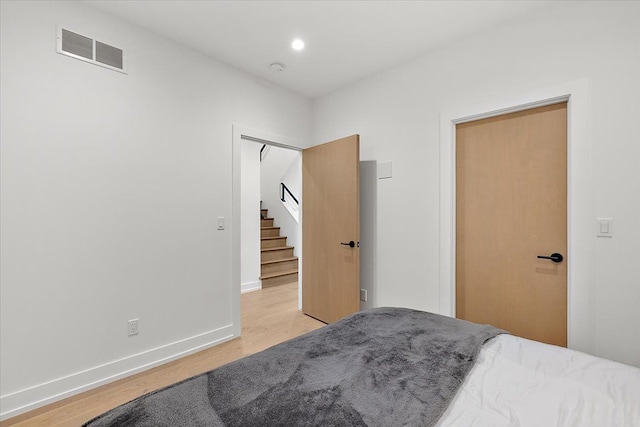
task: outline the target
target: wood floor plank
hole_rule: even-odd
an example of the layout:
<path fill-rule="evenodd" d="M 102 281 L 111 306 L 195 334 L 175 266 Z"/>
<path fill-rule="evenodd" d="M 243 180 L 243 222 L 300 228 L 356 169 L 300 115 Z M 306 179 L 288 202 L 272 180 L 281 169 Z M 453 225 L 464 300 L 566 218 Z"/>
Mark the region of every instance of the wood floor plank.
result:
<path fill-rule="evenodd" d="M 110 409 L 150 392 L 182 380 L 205 372 L 248 355 L 265 349 L 279 343 L 319 328 L 324 324 L 298 311 L 298 282 L 241 294 L 242 332 L 241 337 L 138 374 L 117 381 L 24 414 L 0 422 L 0 427 L 14 426 L 18 427 L 37 426 L 76 427 Z"/>

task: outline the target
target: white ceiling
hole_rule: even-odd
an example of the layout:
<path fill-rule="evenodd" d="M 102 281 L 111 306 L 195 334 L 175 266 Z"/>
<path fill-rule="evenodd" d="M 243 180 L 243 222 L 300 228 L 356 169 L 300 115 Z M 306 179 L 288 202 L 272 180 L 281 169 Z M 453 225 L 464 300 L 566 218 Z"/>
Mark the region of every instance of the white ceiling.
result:
<path fill-rule="evenodd" d="M 410 60 L 429 51 L 471 36 L 475 33 L 549 5 L 550 1 L 322 1 L 300 0 L 296 1 L 130 0 L 85 0 L 90 4 L 137 25 L 195 49 L 228 64 L 298 93 L 312 98 L 326 94 L 361 79 Z M 292 39 L 301 37 L 307 46 L 299 52 L 291 50 Z M 270 65 L 275 62 L 283 64 L 286 68 L 281 72 L 271 70 Z"/>

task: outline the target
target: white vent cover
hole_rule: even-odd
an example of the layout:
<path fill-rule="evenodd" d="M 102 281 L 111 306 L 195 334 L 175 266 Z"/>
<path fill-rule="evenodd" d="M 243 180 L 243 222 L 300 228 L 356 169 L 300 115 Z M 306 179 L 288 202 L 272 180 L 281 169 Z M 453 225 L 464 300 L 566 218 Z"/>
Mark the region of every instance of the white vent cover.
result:
<path fill-rule="evenodd" d="M 121 49 L 66 29 L 58 26 L 57 37 L 57 52 L 83 61 L 121 72 L 126 74 L 125 52 Z"/>

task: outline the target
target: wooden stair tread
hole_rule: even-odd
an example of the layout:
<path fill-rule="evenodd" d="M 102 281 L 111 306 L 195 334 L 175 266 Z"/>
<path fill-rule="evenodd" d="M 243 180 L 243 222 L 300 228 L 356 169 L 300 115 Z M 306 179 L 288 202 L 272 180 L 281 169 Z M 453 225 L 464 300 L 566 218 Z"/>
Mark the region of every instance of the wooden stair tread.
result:
<path fill-rule="evenodd" d="M 293 249 L 293 247 L 291 246 L 280 246 L 282 247 L 269 248 L 265 248 L 261 249 L 261 252 L 275 251 L 280 250 L 289 249 Z"/>
<path fill-rule="evenodd" d="M 260 276 L 260 280 L 269 279 L 275 277 L 285 276 L 287 275 L 299 273 L 297 269 L 293 269 L 295 270 L 278 271 L 280 272 L 268 273 Z"/>
<path fill-rule="evenodd" d="M 268 288 L 282 285 L 299 280 L 299 258 L 294 255 L 294 246 L 287 246 L 287 236 L 281 236 L 281 227 L 274 225 L 274 218 L 267 217 L 268 213 L 266 209 L 261 209 L 260 240 L 261 238 L 261 271 L 260 278 L 262 288 Z"/>
<path fill-rule="evenodd" d="M 298 257 L 291 257 L 287 258 L 284 258 L 275 260 L 263 261 L 262 260 L 261 265 L 272 264 L 285 262 L 298 260 Z"/>

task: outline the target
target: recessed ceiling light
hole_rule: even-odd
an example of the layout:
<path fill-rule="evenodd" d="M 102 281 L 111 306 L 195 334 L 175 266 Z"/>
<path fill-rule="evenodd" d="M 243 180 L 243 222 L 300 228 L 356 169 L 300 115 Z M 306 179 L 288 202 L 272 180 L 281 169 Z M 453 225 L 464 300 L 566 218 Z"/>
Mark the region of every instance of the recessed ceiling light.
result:
<path fill-rule="evenodd" d="M 299 39 L 295 39 L 292 43 L 291 45 L 293 49 L 299 51 L 303 49 L 304 48 L 304 44 L 303 40 Z"/>

